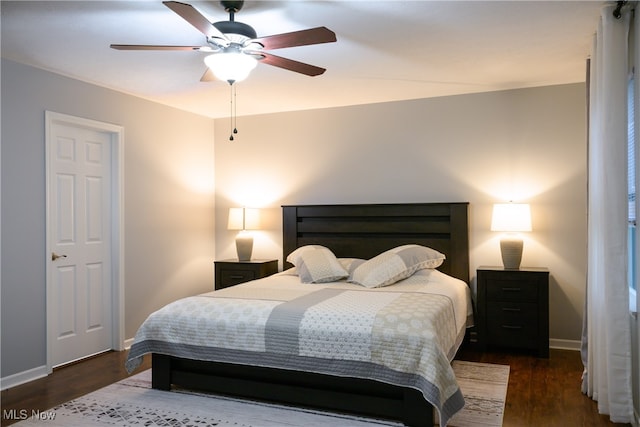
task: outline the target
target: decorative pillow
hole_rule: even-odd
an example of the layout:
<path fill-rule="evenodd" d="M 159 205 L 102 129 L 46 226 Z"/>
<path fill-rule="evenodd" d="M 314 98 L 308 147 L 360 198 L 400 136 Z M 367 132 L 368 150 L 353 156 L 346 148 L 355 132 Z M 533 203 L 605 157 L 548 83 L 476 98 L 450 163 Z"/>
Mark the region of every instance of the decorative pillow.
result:
<path fill-rule="evenodd" d="M 342 267 L 347 271 L 350 276 L 358 265 L 366 261 L 358 258 L 337 258 Z M 298 269 L 294 266 L 280 273 L 283 275 L 290 275 L 299 276 Z"/>
<path fill-rule="evenodd" d="M 286 261 L 296 266 L 298 265 L 301 256 L 304 252 L 323 248 L 328 249 L 323 246 L 319 245 L 306 245 L 296 249 L 287 256 Z"/>
<path fill-rule="evenodd" d="M 368 288 L 382 287 L 387 286 L 410 276 L 417 270 L 428 268 L 436 268 L 442 264 L 445 259 L 445 255 L 433 249 L 423 246 L 413 244 L 400 246 L 387 251 L 357 266 L 349 278 L 350 282 L 359 284 Z"/>
<path fill-rule="evenodd" d="M 343 279 L 348 277 L 348 272 L 342 266 L 333 253 L 329 250 L 325 248 L 321 248 L 313 251 L 305 251 L 300 257 L 299 263 L 296 267 L 298 270 L 300 279 L 302 283 L 317 283 L 332 282 Z"/>

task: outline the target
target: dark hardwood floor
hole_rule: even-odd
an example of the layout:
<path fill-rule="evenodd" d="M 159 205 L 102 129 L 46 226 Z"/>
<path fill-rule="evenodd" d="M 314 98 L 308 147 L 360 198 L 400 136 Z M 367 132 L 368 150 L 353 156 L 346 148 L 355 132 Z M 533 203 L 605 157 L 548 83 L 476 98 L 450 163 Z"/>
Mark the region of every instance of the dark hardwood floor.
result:
<path fill-rule="evenodd" d="M 583 369 L 580 353 L 576 351 L 558 350 L 551 349 L 549 359 L 542 359 L 530 355 L 492 352 L 482 353 L 463 348 L 459 352 L 456 358 L 469 361 L 509 365 L 510 372 L 503 426 L 510 427 L 566 427 L 631 426 L 628 424 L 610 423 L 608 416 L 598 414 L 597 403 L 581 393 L 581 377 Z"/>
<path fill-rule="evenodd" d="M 19 414 L 23 410 L 30 415 L 34 409 L 42 411 L 101 388 L 125 378 L 128 376 L 124 364 L 127 351 L 117 352 L 112 351 L 55 369 L 51 375 L 13 388 L 2 390 L 0 399 L 0 405 L 2 409 L 2 418 L 0 422 L 0 426 L 10 425 L 18 421 L 15 415 L 11 416 L 11 410 L 15 410 L 12 414 Z M 136 372 L 151 368 L 151 357 L 145 357 L 143 364 Z"/>
<path fill-rule="evenodd" d="M 554 427 L 631 426 L 627 424 L 615 424 L 610 422 L 607 416 L 599 415 L 596 403 L 580 392 L 582 366 L 579 353 L 574 351 L 551 350 L 549 359 L 541 359 L 528 355 L 504 353 L 481 353 L 463 348 L 456 358 L 463 360 L 510 365 L 510 375 L 503 426 L 524 427 Z M 127 374 L 124 368 L 125 352 L 109 352 L 80 362 L 57 369 L 49 376 L 24 385 L 1 391 L 2 418 L 0 425 L 8 425 L 16 422 L 5 418 L 13 410 L 20 411 L 45 410 L 125 378 Z M 139 370 L 148 369 L 151 364 L 148 356 Z"/>

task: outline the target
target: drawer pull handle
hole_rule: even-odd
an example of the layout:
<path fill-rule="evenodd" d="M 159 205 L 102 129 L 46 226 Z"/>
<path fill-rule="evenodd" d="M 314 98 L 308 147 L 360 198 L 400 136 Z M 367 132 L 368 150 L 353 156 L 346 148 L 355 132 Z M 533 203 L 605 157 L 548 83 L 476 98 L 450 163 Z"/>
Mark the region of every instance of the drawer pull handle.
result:
<path fill-rule="evenodd" d="M 507 329 L 514 329 L 512 330 L 522 329 L 522 326 L 506 325 L 502 325 L 502 328 Z"/>
<path fill-rule="evenodd" d="M 231 275 L 230 278 L 235 280 L 242 279 L 245 277 L 241 275 Z"/>
<path fill-rule="evenodd" d="M 505 312 L 519 312 L 522 310 L 519 308 L 505 308 L 507 307 L 501 309 Z"/>
<path fill-rule="evenodd" d="M 504 287 L 503 286 L 502 291 L 509 292 L 520 292 L 521 290 L 521 288 L 517 287 Z"/>

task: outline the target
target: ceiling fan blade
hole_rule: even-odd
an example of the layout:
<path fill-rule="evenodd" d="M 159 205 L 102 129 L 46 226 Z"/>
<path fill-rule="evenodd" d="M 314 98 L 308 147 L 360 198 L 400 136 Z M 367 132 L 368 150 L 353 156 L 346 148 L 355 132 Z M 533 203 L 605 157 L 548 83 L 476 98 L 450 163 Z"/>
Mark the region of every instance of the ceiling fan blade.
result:
<path fill-rule="evenodd" d="M 139 45 L 117 44 L 112 44 L 109 46 L 113 49 L 122 50 L 159 50 L 168 51 L 166 50 L 175 51 L 211 51 L 212 49 L 207 46 L 183 46 L 161 45 Z"/>
<path fill-rule="evenodd" d="M 266 50 L 317 44 L 325 43 L 336 42 L 336 36 L 334 32 L 325 27 L 317 27 L 315 28 L 268 36 L 253 39 L 249 42 L 257 42 L 263 45 Z"/>
<path fill-rule="evenodd" d="M 311 76 L 316 76 L 324 73 L 326 69 L 308 64 L 274 55 L 263 51 L 255 52 L 263 57 L 260 61 L 267 64 L 288 70 Z"/>
<path fill-rule="evenodd" d="M 211 70 L 210 68 L 207 68 L 205 72 L 202 76 L 200 80 L 202 82 L 206 82 L 219 81 L 215 76 Z"/>
<path fill-rule="evenodd" d="M 223 33 L 218 30 L 213 24 L 191 5 L 174 1 L 165 1 L 162 3 L 188 22 L 206 36 L 226 40 L 226 38 Z"/>

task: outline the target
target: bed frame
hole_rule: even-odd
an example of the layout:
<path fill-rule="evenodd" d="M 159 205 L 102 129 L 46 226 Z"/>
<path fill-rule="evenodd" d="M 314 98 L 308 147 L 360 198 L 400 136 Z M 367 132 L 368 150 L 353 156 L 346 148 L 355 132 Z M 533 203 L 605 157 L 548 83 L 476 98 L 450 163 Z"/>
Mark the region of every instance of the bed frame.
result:
<path fill-rule="evenodd" d="M 413 243 L 431 247 L 445 254 L 447 259 L 438 269 L 469 284 L 469 265 L 467 203 L 417 203 L 411 204 L 311 205 L 283 206 L 283 259 L 297 247 L 312 244 L 327 246 L 339 257 L 369 258 L 399 245 Z M 346 378 L 296 371 L 190 360 L 153 353 L 152 364 L 152 388 L 167 390 L 174 386 L 298 405 L 400 420 L 406 425 L 420 427 L 433 425 L 433 407 L 415 390 L 363 379 Z M 284 267 L 290 266 L 285 260 Z"/>

